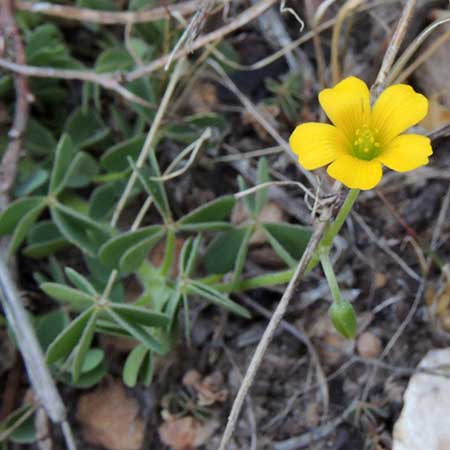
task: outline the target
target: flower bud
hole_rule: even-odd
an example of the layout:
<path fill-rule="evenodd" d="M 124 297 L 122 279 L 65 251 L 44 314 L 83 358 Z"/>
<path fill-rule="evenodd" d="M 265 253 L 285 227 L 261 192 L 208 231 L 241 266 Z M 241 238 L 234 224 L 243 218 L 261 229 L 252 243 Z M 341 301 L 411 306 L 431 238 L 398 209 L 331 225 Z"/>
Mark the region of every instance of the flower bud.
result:
<path fill-rule="evenodd" d="M 356 336 L 357 328 L 357 322 L 356 315 L 352 306 L 348 301 L 343 300 L 339 303 L 333 302 L 333 303 L 329 310 L 329 314 L 332 322 L 337 331 L 347 339 L 352 339 Z"/>

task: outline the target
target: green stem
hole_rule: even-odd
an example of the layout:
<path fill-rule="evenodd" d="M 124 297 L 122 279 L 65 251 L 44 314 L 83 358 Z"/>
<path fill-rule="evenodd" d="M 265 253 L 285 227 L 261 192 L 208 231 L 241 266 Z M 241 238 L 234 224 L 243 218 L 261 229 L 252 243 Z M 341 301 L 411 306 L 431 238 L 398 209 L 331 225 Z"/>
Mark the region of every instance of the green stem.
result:
<path fill-rule="evenodd" d="M 238 282 L 232 282 L 213 285 L 214 288 L 221 292 L 227 293 L 234 292 L 238 292 L 271 286 L 285 284 L 289 282 L 293 275 L 294 270 L 286 270 L 284 271 L 269 273 L 251 278 L 237 281 Z"/>
<path fill-rule="evenodd" d="M 174 257 L 175 241 L 175 231 L 171 228 L 169 228 L 167 233 L 164 259 L 160 269 L 161 275 L 165 277 L 168 275 L 172 265 Z"/>
<path fill-rule="evenodd" d="M 321 246 L 326 247 L 331 247 L 333 241 L 335 236 L 339 233 L 344 223 L 354 204 L 358 197 L 360 191 L 357 189 L 351 189 L 348 194 L 335 220 L 329 228 L 325 234 L 322 240 Z"/>
<path fill-rule="evenodd" d="M 324 249 L 320 254 L 320 261 L 328 283 L 334 302 L 339 306 L 342 302 L 342 297 L 334 271 L 329 257 L 329 252 Z"/>
<path fill-rule="evenodd" d="M 357 189 L 351 189 L 348 193 L 346 198 L 338 213 L 334 222 L 329 226 L 324 235 L 321 241 L 315 254 L 308 265 L 306 272 L 311 271 L 318 263 L 320 259 L 320 254 L 325 249 L 328 253 L 332 245 L 333 241 L 336 236 L 340 231 L 344 223 L 354 204 L 358 197 L 360 191 Z"/>

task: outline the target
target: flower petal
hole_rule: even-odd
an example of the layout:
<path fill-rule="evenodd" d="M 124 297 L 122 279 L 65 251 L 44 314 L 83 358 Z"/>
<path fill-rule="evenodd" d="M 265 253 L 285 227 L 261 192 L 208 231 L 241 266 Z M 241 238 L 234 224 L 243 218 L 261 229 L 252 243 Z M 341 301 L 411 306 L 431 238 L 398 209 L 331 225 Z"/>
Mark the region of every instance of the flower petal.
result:
<path fill-rule="evenodd" d="M 335 127 L 329 124 L 315 123 L 303 123 L 296 127 L 289 140 L 290 145 L 294 153 L 298 156 L 300 164 L 307 170 L 313 170 L 328 164 L 333 161 L 341 154 L 345 151 L 345 138 L 342 133 Z"/>
<path fill-rule="evenodd" d="M 349 77 L 338 83 L 333 89 L 325 89 L 319 93 L 319 102 L 327 115 L 333 124 L 344 132 L 349 139 L 353 138 L 354 132 L 364 124 L 368 122 L 370 115 L 370 94 L 367 85 L 361 80 L 355 77 Z"/>
<path fill-rule="evenodd" d="M 406 172 L 427 164 L 429 161 L 428 157 L 433 153 L 430 139 L 424 136 L 412 134 L 407 134 L 396 137 L 388 145 L 376 159 L 391 169 L 400 172 Z"/>
<path fill-rule="evenodd" d="M 346 186 L 353 189 L 359 189 L 366 190 L 371 189 L 377 185 L 381 179 L 382 175 L 382 166 L 380 162 L 375 160 L 368 161 L 359 159 L 351 155 L 343 155 L 337 159 L 328 167 L 327 171 L 330 176 L 341 182 Z"/>
<path fill-rule="evenodd" d="M 380 96 L 373 107 L 371 123 L 373 128 L 377 128 L 380 133 L 380 140 L 382 145 L 386 145 L 398 135 L 419 122 L 427 115 L 428 109 L 428 101 L 426 97 L 421 94 L 415 92 L 411 86 L 400 84 L 388 87 Z"/>

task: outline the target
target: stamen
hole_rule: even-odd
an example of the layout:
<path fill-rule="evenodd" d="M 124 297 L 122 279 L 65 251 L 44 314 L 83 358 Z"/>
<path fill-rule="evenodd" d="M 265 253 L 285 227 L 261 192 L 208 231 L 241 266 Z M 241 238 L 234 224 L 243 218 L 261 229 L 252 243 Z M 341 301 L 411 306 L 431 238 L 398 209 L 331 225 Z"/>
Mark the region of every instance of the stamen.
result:
<path fill-rule="evenodd" d="M 380 145 L 377 139 L 378 129 L 371 129 L 368 124 L 365 123 L 359 128 L 355 132 L 355 137 L 351 151 L 354 156 L 360 159 L 367 160 L 371 160 L 375 157 L 380 153 Z"/>

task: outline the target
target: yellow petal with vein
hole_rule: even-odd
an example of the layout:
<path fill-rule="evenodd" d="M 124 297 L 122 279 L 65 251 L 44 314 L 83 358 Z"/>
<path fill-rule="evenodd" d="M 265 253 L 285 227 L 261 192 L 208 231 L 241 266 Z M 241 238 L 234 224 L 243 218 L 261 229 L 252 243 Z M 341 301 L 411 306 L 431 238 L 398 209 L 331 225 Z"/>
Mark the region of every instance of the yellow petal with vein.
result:
<path fill-rule="evenodd" d="M 313 170 L 328 164 L 333 161 L 341 154 L 345 152 L 346 145 L 346 141 L 341 131 L 329 124 L 315 123 L 310 122 L 297 126 L 291 136 L 289 142 L 293 151 L 298 157 L 300 163 L 306 170 Z"/>
<path fill-rule="evenodd" d="M 379 97 L 374 106 L 372 113 L 371 123 L 372 127 L 379 130 L 380 142 L 381 145 L 386 145 L 397 136 L 412 126 L 417 124 L 427 115 L 428 109 L 428 101 L 426 97 L 414 91 L 411 86 L 399 84 L 388 87 Z"/>
<path fill-rule="evenodd" d="M 370 116 L 370 94 L 367 85 L 361 80 L 355 77 L 349 77 L 338 83 L 334 88 L 322 90 L 319 95 L 319 102 L 327 115 L 333 124 L 344 132 L 349 139 L 353 139 L 355 131 L 365 123 L 368 123 Z"/>
<path fill-rule="evenodd" d="M 428 157 L 433 153 L 432 151 L 431 142 L 429 138 L 421 135 L 409 134 L 401 135 L 392 140 L 377 158 L 381 162 L 389 168 L 399 172 L 406 172 L 427 164 L 429 161 Z"/>
<path fill-rule="evenodd" d="M 327 172 L 333 178 L 341 182 L 346 186 L 353 189 L 359 189 L 366 190 L 371 189 L 377 185 L 381 179 L 382 175 L 382 167 L 380 162 L 373 160 L 369 161 L 358 159 L 351 155 L 343 155 L 337 159 L 328 167 Z"/>

